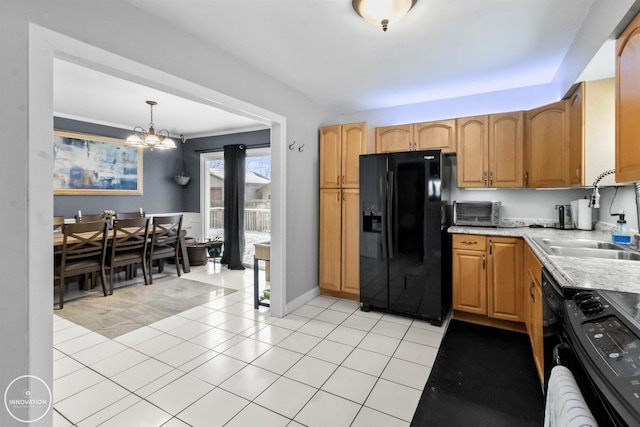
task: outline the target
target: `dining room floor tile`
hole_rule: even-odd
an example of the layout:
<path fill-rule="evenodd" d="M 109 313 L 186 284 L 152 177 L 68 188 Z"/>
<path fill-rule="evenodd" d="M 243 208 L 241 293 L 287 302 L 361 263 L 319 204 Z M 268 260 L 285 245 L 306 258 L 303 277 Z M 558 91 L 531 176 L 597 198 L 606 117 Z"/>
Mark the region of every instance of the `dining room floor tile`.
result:
<path fill-rule="evenodd" d="M 217 264 L 195 267 L 179 281 L 175 280 L 171 264 L 165 267 L 166 280 L 154 280 L 154 304 L 149 306 L 149 318 L 163 316 L 110 338 L 54 313 L 54 426 L 146 425 L 167 427 L 263 425 L 267 427 L 354 426 L 384 425 L 394 427 L 408 426 L 429 373 L 447 323 L 440 328 L 423 321 L 377 312 L 360 312 L 357 302 L 319 295 L 283 318 L 272 317 L 268 308 L 253 309 L 253 270 L 231 271 Z M 194 292 L 208 286 L 236 290 L 203 298 L 199 304 L 191 305 L 181 302 L 193 297 Z M 135 302 L 99 297 L 88 302 L 94 311 L 100 309 L 94 304 L 131 304 Z M 138 282 L 143 292 L 133 292 L 142 308 L 149 288 Z M 177 300 L 178 309 L 168 307 L 172 298 Z M 178 288 L 187 283 L 195 289 Z M 262 270 L 260 283 L 265 283 Z M 161 310 L 174 310 L 169 315 Z"/>

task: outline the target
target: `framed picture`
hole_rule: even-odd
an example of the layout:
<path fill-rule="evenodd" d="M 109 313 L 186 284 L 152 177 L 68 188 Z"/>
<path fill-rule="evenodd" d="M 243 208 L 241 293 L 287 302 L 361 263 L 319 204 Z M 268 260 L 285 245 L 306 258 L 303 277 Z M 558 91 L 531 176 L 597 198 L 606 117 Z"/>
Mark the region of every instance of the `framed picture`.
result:
<path fill-rule="evenodd" d="M 143 188 L 143 149 L 129 146 L 122 140 L 100 136 L 55 130 L 53 152 L 54 165 L 53 172 L 54 195 L 141 195 Z"/>

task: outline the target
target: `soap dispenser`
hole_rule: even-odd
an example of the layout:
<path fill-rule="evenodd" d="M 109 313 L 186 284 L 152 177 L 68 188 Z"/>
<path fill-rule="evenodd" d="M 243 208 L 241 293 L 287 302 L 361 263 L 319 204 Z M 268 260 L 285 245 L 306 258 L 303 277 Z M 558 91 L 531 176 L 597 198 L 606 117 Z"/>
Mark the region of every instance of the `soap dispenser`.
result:
<path fill-rule="evenodd" d="M 631 240 L 631 234 L 629 229 L 626 224 L 625 215 L 623 209 L 617 214 L 619 217 L 617 224 L 612 233 L 612 240 L 614 244 L 624 245 L 626 246 L 630 244 Z"/>

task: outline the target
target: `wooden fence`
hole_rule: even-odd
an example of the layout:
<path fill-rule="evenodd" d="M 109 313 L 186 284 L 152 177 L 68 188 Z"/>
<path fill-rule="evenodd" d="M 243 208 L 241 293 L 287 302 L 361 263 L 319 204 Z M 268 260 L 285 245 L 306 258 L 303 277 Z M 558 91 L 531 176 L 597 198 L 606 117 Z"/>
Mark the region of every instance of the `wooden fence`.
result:
<path fill-rule="evenodd" d="M 271 232 L 271 211 L 268 209 L 245 209 L 244 214 L 245 226 L 245 230 L 252 231 L 267 232 Z M 210 207 L 209 222 L 209 228 L 217 228 L 224 229 L 224 208 L 220 207 Z"/>

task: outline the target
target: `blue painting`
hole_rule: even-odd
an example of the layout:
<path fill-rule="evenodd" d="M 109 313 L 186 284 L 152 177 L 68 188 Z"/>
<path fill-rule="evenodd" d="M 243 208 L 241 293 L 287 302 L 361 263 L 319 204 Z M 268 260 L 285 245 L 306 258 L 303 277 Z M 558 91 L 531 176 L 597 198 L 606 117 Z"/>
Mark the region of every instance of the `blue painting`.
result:
<path fill-rule="evenodd" d="M 141 148 L 128 146 L 121 140 L 98 136 L 61 131 L 55 131 L 53 153 L 54 169 L 53 173 L 54 195 L 85 195 L 92 194 L 115 195 L 142 195 L 142 163 L 143 153 Z"/>

